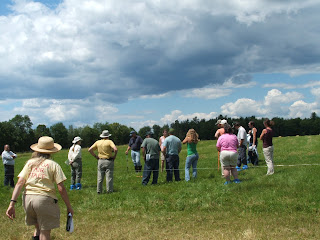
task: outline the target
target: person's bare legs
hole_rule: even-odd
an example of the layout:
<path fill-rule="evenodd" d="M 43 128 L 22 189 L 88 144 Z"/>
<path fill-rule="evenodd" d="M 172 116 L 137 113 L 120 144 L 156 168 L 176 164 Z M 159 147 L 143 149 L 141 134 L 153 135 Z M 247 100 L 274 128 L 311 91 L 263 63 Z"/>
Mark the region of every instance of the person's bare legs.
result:
<path fill-rule="evenodd" d="M 50 240 L 50 236 L 51 230 L 40 230 L 40 240 Z"/>
<path fill-rule="evenodd" d="M 235 166 L 231 166 L 230 169 L 232 174 L 234 178 L 234 179 L 238 179 L 238 172 Z"/>
<path fill-rule="evenodd" d="M 32 236 L 39 236 L 40 235 L 40 231 L 39 226 L 37 223 L 35 226 L 34 235 Z"/>
<path fill-rule="evenodd" d="M 224 176 L 226 180 L 226 181 L 230 181 L 230 167 L 228 166 L 229 167 L 225 166 L 223 167 L 224 169 Z"/>

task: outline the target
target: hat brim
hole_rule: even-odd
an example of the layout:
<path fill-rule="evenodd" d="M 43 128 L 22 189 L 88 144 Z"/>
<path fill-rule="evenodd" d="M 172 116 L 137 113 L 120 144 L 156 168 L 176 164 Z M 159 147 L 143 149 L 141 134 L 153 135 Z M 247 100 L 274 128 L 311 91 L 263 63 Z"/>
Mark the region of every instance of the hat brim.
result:
<path fill-rule="evenodd" d="M 103 135 L 101 133 L 100 138 L 110 137 L 112 134 L 107 135 L 109 136 Z"/>
<path fill-rule="evenodd" d="M 36 152 L 43 153 L 52 154 L 57 152 L 61 150 L 62 148 L 62 146 L 60 144 L 54 143 L 54 148 L 50 149 L 44 149 L 38 148 L 38 143 L 34 144 L 29 147 L 34 151 Z"/>
<path fill-rule="evenodd" d="M 72 143 L 76 143 L 80 141 L 83 141 L 83 139 L 80 139 L 76 141 L 72 141 Z"/>

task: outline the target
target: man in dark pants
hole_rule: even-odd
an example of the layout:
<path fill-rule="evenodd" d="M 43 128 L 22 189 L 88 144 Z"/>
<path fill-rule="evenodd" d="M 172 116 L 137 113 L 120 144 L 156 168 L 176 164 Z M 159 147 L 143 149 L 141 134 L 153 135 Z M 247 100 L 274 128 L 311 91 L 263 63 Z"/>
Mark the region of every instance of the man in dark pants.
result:
<path fill-rule="evenodd" d="M 144 166 L 142 183 L 143 185 L 147 185 L 151 176 L 151 173 L 153 173 L 153 179 L 152 184 L 157 184 L 158 177 L 159 171 L 159 159 L 160 149 L 159 142 L 153 138 L 152 137 L 153 133 L 152 132 L 148 132 L 141 146 L 142 147 L 142 151 L 145 163 Z"/>
<path fill-rule="evenodd" d="M 163 144 L 163 148 L 162 153 L 166 156 L 166 160 L 167 182 L 171 182 L 173 179 L 173 172 L 175 177 L 175 181 L 180 181 L 179 166 L 179 154 L 181 150 L 181 142 L 179 138 L 175 136 L 174 135 L 174 129 L 170 129 L 169 132 L 169 137 L 165 138 L 165 140 Z"/>
<path fill-rule="evenodd" d="M 4 178 L 4 186 L 8 186 L 9 185 L 12 187 L 14 187 L 14 166 L 15 162 L 14 160 L 17 156 L 16 154 L 11 151 L 10 152 L 10 147 L 9 145 L 5 145 L 4 147 L 4 151 L 2 153 L 2 159 L 4 166 L 5 177 Z"/>
<path fill-rule="evenodd" d="M 237 171 L 245 170 L 248 169 L 247 162 L 247 157 L 246 153 L 247 145 L 247 134 L 245 129 L 241 126 L 239 122 L 235 122 L 234 124 L 234 128 L 238 131 L 237 137 L 239 144 L 238 153 L 239 153 L 238 157 L 237 166 L 236 165 Z M 241 167 L 242 163 L 243 165 L 242 170 Z"/>

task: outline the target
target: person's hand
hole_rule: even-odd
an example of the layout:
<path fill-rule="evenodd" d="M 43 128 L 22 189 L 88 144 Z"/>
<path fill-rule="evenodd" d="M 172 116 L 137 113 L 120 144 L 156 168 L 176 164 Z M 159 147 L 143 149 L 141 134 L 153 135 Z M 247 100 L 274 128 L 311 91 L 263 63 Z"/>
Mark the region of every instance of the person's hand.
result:
<path fill-rule="evenodd" d="M 6 214 L 12 221 L 15 217 L 15 210 L 14 206 L 12 206 L 10 205 L 7 210 L 6 213 Z"/>
<path fill-rule="evenodd" d="M 70 160 L 69 165 L 72 165 L 73 161 L 71 161 Z"/>
<path fill-rule="evenodd" d="M 127 155 L 128 155 L 128 150 L 124 153 Z"/>
<path fill-rule="evenodd" d="M 73 211 L 72 207 L 68 208 L 67 209 L 67 214 L 70 213 L 71 213 L 72 217 L 74 215 L 74 211 Z"/>

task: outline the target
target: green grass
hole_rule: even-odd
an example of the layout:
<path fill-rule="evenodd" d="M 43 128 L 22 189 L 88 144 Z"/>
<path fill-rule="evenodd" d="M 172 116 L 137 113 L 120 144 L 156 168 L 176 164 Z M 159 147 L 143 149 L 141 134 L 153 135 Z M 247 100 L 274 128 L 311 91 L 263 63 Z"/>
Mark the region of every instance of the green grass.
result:
<path fill-rule="evenodd" d="M 158 185 L 154 186 L 149 185 L 144 188 L 141 184 L 141 174 L 134 173 L 132 161 L 128 161 L 129 171 L 127 171 L 127 161 L 124 153 L 127 146 L 120 146 L 118 157 L 115 163 L 114 184 L 115 192 L 111 194 L 96 195 L 96 160 L 88 154 L 87 149 L 83 149 L 83 191 L 69 191 L 69 196 L 75 212 L 75 232 L 69 235 L 65 230 L 65 216 L 66 208 L 60 199 L 61 219 L 61 227 L 52 231 L 52 239 L 319 239 L 320 231 L 319 217 L 320 195 L 320 166 L 303 166 L 299 164 L 320 164 L 320 136 L 274 138 L 275 149 L 274 158 L 276 165 L 299 165 L 292 167 L 275 167 L 275 174 L 271 176 L 266 176 L 266 168 L 261 148 L 261 141 L 259 146 L 260 166 L 238 173 L 242 183 L 223 186 L 224 181 L 217 169 L 217 153 L 215 147 L 216 141 L 201 141 L 198 145 L 198 150 L 200 157 L 198 163 L 198 178 L 187 183 L 185 181 L 169 183 L 165 182 L 166 172 L 160 173 Z M 33 229 L 24 225 L 24 215 L 20 196 L 17 206 L 16 219 L 13 223 L 4 215 L 13 190 L 0 186 L 0 192 L 1 210 L 0 239 L 30 239 Z M 68 179 L 65 185 L 69 189 L 70 179 L 70 168 L 64 164 L 68 152 L 64 150 L 54 155 L 54 160 L 60 163 Z M 31 154 L 19 154 L 15 169 L 17 175 Z M 185 145 L 180 155 L 180 168 L 184 168 L 186 153 Z M 0 176 L 3 180 L 3 166 L 0 172 Z M 184 170 L 179 172 L 184 178 Z"/>

